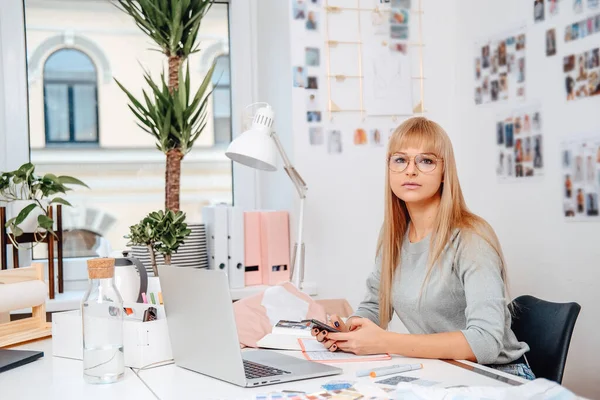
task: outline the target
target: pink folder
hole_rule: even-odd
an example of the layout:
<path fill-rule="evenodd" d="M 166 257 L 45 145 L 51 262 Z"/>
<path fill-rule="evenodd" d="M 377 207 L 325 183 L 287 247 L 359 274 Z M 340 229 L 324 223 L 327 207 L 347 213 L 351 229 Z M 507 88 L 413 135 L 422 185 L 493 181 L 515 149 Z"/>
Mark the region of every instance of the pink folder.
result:
<path fill-rule="evenodd" d="M 248 211 L 244 213 L 244 240 L 245 262 L 245 286 L 261 285 L 263 280 L 262 275 L 261 242 L 261 213 L 257 211 Z"/>
<path fill-rule="evenodd" d="M 289 223 L 289 216 L 288 212 L 282 211 L 266 211 L 260 213 L 261 247 L 261 251 L 262 283 L 266 285 L 273 285 L 290 280 L 290 246 Z"/>

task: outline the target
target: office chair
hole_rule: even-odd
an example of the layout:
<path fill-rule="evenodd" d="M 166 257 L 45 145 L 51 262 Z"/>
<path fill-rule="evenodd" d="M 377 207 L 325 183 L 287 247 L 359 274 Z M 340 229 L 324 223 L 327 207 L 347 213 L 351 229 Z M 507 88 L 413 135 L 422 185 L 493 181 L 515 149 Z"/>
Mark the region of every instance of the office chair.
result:
<path fill-rule="evenodd" d="M 545 378 L 561 384 L 571 338 L 576 320 L 581 308 L 579 304 L 573 302 L 569 303 L 556 303 L 545 301 L 529 295 L 524 295 L 513 300 L 512 329 L 518 340 L 526 342 L 530 347 L 530 351 L 525 355 L 533 372 L 537 378 Z"/>

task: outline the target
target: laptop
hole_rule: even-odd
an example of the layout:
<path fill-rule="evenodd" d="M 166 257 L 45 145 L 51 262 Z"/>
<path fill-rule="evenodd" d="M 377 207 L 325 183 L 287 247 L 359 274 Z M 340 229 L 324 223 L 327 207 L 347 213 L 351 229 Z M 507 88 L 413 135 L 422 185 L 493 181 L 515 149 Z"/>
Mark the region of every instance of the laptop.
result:
<path fill-rule="evenodd" d="M 36 360 L 44 356 L 44 352 L 40 351 L 16 350 L 10 349 L 0 349 L 0 373 L 27 364 Z"/>
<path fill-rule="evenodd" d="M 342 369 L 271 351 L 259 350 L 241 352 L 240 348 L 227 275 L 222 271 L 159 265 L 158 270 L 174 361 L 177 366 L 243 387 L 254 387 L 312 378 L 341 374 Z"/>

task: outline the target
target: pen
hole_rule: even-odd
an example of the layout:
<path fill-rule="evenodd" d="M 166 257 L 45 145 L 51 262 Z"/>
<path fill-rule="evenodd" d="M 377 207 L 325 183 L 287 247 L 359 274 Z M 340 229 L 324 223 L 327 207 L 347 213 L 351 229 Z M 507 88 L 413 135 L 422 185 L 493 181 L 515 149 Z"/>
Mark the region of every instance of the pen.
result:
<path fill-rule="evenodd" d="M 359 371 L 357 373 L 357 377 L 369 376 L 373 378 L 388 375 L 404 372 L 415 370 L 423 368 L 423 364 L 407 364 L 403 365 L 395 365 L 384 367 L 365 370 Z"/>
<path fill-rule="evenodd" d="M 162 293 L 160 292 L 158 292 L 158 296 L 159 304 L 161 304 L 162 306 L 163 302 Z"/>
<path fill-rule="evenodd" d="M 153 292 L 150 292 L 150 296 L 151 302 L 152 304 L 156 304 L 155 297 Z"/>
<path fill-rule="evenodd" d="M 142 293 L 142 300 L 144 304 L 147 304 L 148 302 L 147 298 L 146 293 Z"/>

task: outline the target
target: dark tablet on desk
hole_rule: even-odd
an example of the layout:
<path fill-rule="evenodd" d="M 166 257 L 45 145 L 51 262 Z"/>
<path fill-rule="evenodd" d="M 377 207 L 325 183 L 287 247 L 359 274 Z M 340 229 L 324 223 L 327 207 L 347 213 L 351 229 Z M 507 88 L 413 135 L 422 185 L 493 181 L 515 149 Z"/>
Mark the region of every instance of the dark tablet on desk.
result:
<path fill-rule="evenodd" d="M 26 364 L 34 361 L 42 357 L 45 354 L 41 351 L 13 350 L 11 349 L 0 349 L 0 373 Z"/>

